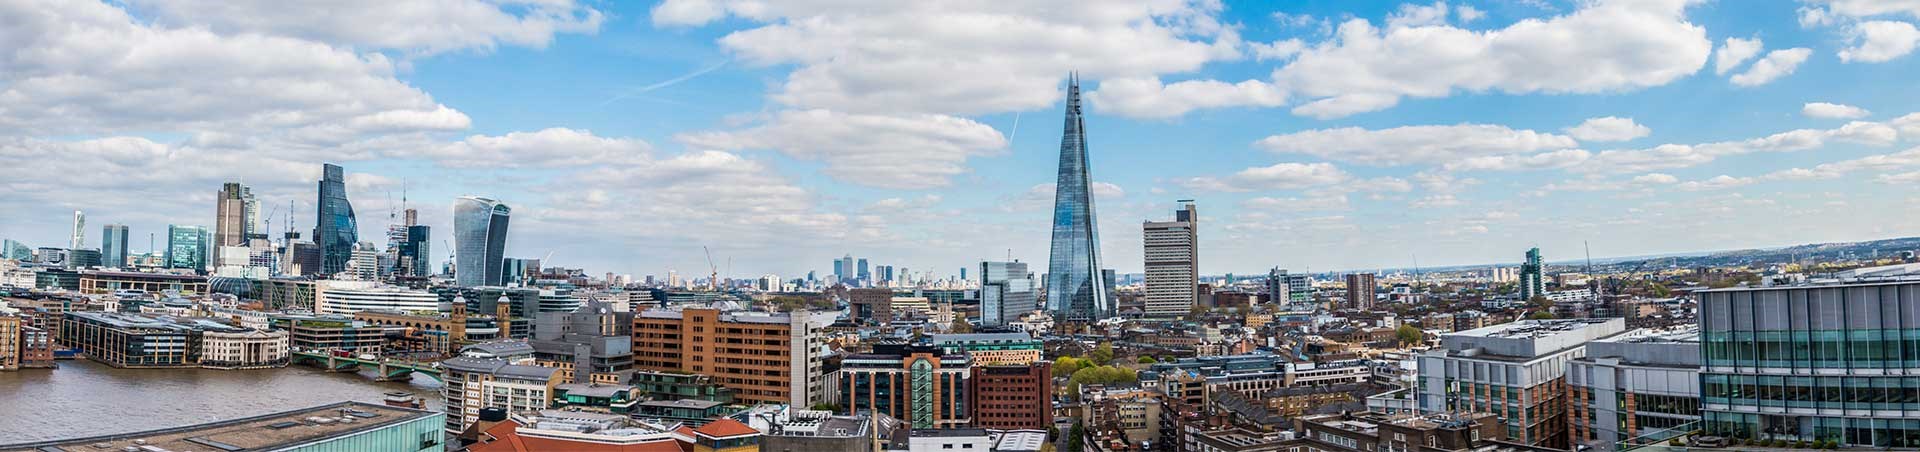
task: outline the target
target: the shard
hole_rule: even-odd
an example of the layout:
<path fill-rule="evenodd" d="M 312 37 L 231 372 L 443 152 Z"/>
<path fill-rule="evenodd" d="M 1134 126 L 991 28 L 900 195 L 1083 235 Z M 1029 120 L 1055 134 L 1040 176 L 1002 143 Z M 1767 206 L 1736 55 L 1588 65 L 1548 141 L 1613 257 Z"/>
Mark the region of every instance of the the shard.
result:
<path fill-rule="evenodd" d="M 1049 264 L 1046 285 L 1048 309 L 1057 321 L 1089 322 L 1112 316 L 1112 306 L 1101 271 L 1094 203 L 1089 189 L 1090 183 L 1086 142 L 1077 77 L 1070 77 L 1069 81 L 1064 130 L 1060 153 Z"/>

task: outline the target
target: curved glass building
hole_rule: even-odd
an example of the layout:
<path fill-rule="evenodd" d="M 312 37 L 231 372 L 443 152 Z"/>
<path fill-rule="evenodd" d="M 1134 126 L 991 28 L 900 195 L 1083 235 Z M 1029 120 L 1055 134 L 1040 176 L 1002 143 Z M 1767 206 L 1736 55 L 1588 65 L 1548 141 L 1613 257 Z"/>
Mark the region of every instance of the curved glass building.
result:
<path fill-rule="evenodd" d="M 496 200 L 471 196 L 458 198 L 454 204 L 455 278 L 458 285 L 464 287 L 501 285 L 505 245 L 511 208 Z"/>
<path fill-rule="evenodd" d="M 1088 154 L 1079 98 L 1078 78 L 1070 78 L 1063 137 L 1060 154 L 1048 274 L 1046 284 L 1048 310 L 1060 321 L 1095 321 L 1112 316 L 1112 307 L 1100 267 L 1095 211 L 1089 188 Z"/>
<path fill-rule="evenodd" d="M 323 178 L 318 182 L 317 223 L 313 235 L 313 239 L 321 257 L 321 274 L 329 275 L 346 270 L 356 244 L 358 243 L 356 223 L 352 207 L 345 194 L 343 167 L 331 164 L 323 164 Z"/>

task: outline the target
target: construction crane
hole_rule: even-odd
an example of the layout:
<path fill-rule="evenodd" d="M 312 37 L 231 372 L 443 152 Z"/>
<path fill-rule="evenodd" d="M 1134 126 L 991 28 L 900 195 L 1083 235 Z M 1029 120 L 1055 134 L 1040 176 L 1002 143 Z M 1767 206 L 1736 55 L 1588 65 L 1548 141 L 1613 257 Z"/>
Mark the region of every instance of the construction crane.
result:
<path fill-rule="evenodd" d="M 705 244 L 701 244 L 701 250 L 707 253 L 707 284 L 716 292 L 720 292 L 720 267 L 714 264 L 714 250 L 710 250 Z"/>

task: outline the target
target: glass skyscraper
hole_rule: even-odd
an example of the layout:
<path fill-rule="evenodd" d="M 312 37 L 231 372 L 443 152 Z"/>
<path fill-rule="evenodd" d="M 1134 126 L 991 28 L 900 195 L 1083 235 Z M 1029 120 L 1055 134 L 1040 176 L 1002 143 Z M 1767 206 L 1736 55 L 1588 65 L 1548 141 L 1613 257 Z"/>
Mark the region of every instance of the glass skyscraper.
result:
<path fill-rule="evenodd" d="M 399 263 L 405 276 L 418 277 L 425 277 L 431 275 L 431 256 L 429 243 L 430 233 L 430 227 L 423 225 L 406 226 L 406 236 L 404 241 L 400 243 L 398 253 Z"/>
<path fill-rule="evenodd" d="M 1543 265 L 1539 248 L 1535 247 L 1527 251 L 1525 261 L 1521 267 L 1519 284 L 1520 298 L 1524 301 L 1531 300 L 1532 298 L 1545 295 Z"/>
<path fill-rule="evenodd" d="M 1077 78 L 1070 78 L 1059 164 L 1049 264 L 1046 284 L 1048 308 L 1059 321 L 1096 321 L 1112 315 L 1112 307 L 1098 256 L 1099 249 L 1094 204 L 1089 188 L 1090 180 L 1086 142 Z"/>
<path fill-rule="evenodd" d="M 990 262 L 981 262 L 980 274 L 982 278 L 980 296 L 982 326 L 1004 326 L 1010 322 L 1019 320 L 1020 316 L 1030 313 L 1036 308 L 1035 301 L 1034 282 L 1026 264 L 1022 262 Z"/>
<path fill-rule="evenodd" d="M 190 269 L 199 272 L 206 272 L 211 237 L 206 228 L 199 226 L 189 226 L 169 225 L 168 244 L 165 255 L 167 268 L 184 269 Z"/>
<path fill-rule="evenodd" d="M 124 225 L 108 224 L 103 227 L 102 239 L 102 266 L 110 268 L 123 268 L 127 267 L 128 249 L 128 227 Z"/>
<path fill-rule="evenodd" d="M 501 285 L 505 244 L 507 237 L 510 208 L 496 200 L 471 196 L 458 198 L 454 205 L 455 274 L 457 285 L 464 287 Z"/>
<path fill-rule="evenodd" d="M 321 274 L 328 275 L 344 271 L 352 258 L 353 250 L 358 242 L 356 221 L 345 191 L 343 168 L 332 164 L 323 164 L 323 178 L 318 182 L 317 223 L 313 237 L 321 257 Z"/>

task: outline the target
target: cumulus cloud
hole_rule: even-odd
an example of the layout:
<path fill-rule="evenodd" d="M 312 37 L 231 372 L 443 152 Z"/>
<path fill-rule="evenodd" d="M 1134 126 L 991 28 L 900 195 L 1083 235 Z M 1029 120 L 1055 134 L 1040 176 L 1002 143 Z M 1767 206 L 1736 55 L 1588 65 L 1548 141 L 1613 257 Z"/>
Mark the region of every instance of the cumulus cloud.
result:
<path fill-rule="evenodd" d="M 764 124 L 742 130 L 689 133 L 676 136 L 677 140 L 693 147 L 722 150 L 773 149 L 796 158 L 826 161 L 825 173 L 839 181 L 886 188 L 917 189 L 940 187 L 950 184 L 951 177 L 966 172 L 964 162 L 969 157 L 996 154 L 1004 150 L 1008 142 L 997 130 L 969 119 L 931 114 L 897 116 L 853 114 L 816 109 L 780 112 Z"/>
<path fill-rule="evenodd" d="M 1725 39 L 1723 44 L 1714 53 L 1715 75 L 1724 75 L 1755 56 L 1762 50 L 1763 46 L 1762 40 L 1757 37 L 1746 39 L 1729 37 Z"/>
<path fill-rule="evenodd" d="M 426 150 L 419 155 L 435 159 L 444 166 L 459 168 L 517 167 L 562 167 L 601 164 L 616 164 L 647 159 L 652 147 L 643 140 L 627 138 L 610 138 L 595 136 L 589 131 L 564 128 L 550 128 L 532 132 L 512 132 L 499 136 L 474 135 L 460 141 Z"/>
<path fill-rule="evenodd" d="M 1720 175 L 1706 180 L 1682 182 L 1674 186 L 1682 190 L 1693 191 L 1718 190 L 1738 187 L 1752 184 L 1756 181 L 1752 178 L 1740 177 L 1734 177 L 1727 175 Z"/>
<path fill-rule="evenodd" d="M 1262 190 L 1278 190 L 1297 189 L 1330 185 L 1348 180 L 1350 175 L 1330 163 L 1280 163 L 1270 166 L 1248 168 L 1225 178 L 1203 177 L 1190 178 L 1179 182 L 1183 186 L 1197 190 L 1235 192 Z"/>
<path fill-rule="evenodd" d="M 1495 171 L 1507 171 L 1564 168 L 1578 165 L 1588 160 L 1593 155 L 1589 151 L 1578 149 L 1568 149 L 1528 155 L 1508 155 L 1472 157 L 1445 163 L 1441 167 L 1448 171 L 1474 171 L 1478 170 Z"/>
<path fill-rule="evenodd" d="M 1678 178 L 1669 174 L 1659 173 L 1649 173 L 1644 175 L 1634 177 L 1630 180 L 1635 183 L 1645 184 L 1662 185 L 1674 184 L 1678 182 Z"/>
<path fill-rule="evenodd" d="M 1240 206 L 1249 210 L 1266 211 L 1282 214 L 1297 212 L 1344 210 L 1350 209 L 1349 197 L 1341 193 L 1325 193 L 1303 197 L 1261 197 L 1251 198 L 1241 202 Z"/>
<path fill-rule="evenodd" d="M 1033 109 L 1051 106 L 1060 99 L 1059 80 L 1075 69 L 1088 79 L 1141 78 L 1198 70 L 1204 63 L 1245 57 L 1236 31 L 1216 19 L 1223 5 L 1206 1 L 1130 0 L 1101 3 L 1098 13 L 1046 3 L 966 2 L 776 2 L 756 0 L 666 0 L 653 8 L 652 20 L 658 26 L 701 25 L 734 16 L 760 25 L 724 35 L 719 44 L 747 64 L 796 66 L 771 97 L 778 102 L 803 109 L 822 108 L 853 113 L 910 113 L 973 114 Z"/>
<path fill-rule="evenodd" d="M 1578 144 L 1574 139 L 1566 136 L 1525 130 L 1517 130 L 1499 125 L 1475 124 L 1409 126 L 1372 130 L 1355 127 L 1311 130 L 1267 137 L 1255 143 L 1259 147 L 1275 153 L 1309 155 L 1332 160 L 1379 166 L 1394 166 L 1418 164 L 1443 164 L 1475 157 L 1572 148 Z"/>
<path fill-rule="evenodd" d="M 1768 174 L 1763 178 L 1771 180 L 1833 179 L 1858 172 L 1881 171 L 1890 171 L 1911 168 L 1920 168 L 1920 146 L 1895 153 L 1871 155 L 1859 158 L 1826 163 L 1809 168 L 1793 168 Z"/>
<path fill-rule="evenodd" d="M 1841 62 L 1879 63 L 1888 61 L 1911 53 L 1920 43 L 1920 31 L 1912 23 L 1892 21 L 1868 21 L 1853 25 L 1851 32 L 1851 46 L 1837 52 Z"/>
<path fill-rule="evenodd" d="M 1794 48 L 1772 51 L 1755 63 L 1745 72 L 1730 77 L 1730 81 L 1735 85 L 1745 87 L 1759 86 L 1793 73 L 1811 54 L 1811 50 L 1807 48 Z"/>
<path fill-rule="evenodd" d="M 1803 105 L 1802 114 L 1810 118 L 1831 119 L 1858 119 L 1869 115 L 1868 110 L 1849 105 L 1821 102 L 1811 102 Z"/>
<path fill-rule="evenodd" d="M 1576 126 L 1564 129 L 1570 136 L 1583 141 L 1626 141 L 1651 135 L 1651 129 L 1636 123 L 1630 118 L 1609 116 L 1588 119 Z"/>
<path fill-rule="evenodd" d="M 1573 167 L 1574 170 L 1593 172 L 1631 173 L 1665 169 L 1689 167 L 1711 162 L 1719 157 L 1764 152 L 1790 152 L 1817 149 L 1833 142 L 1841 142 L 1875 146 L 1893 145 L 1900 137 L 1899 125 L 1878 122 L 1854 121 L 1839 127 L 1830 129 L 1800 129 L 1772 134 L 1765 137 L 1697 144 L 1664 144 L 1642 149 L 1607 150 L 1594 154 L 1590 164 Z"/>
<path fill-rule="evenodd" d="M 501 44 L 544 49 L 558 33 L 595 33 L 606 17 L 601 11 L 572 0 L 440 0 L 427 4 L 381 0 L 352 0 L 317 3 L 252 0 L 133 0 L 128 3 L 140 12 L 153 14 L 156 22 L 176 26 L 203 26 L 222 34 L 258 33 L 287 36 L 356 47 L 399 50 L 420 55 L 459 50 L 492 50 Z"/>
<path fill-rule="evenodd" d="M 1234 84 L 1210 80 L 1183 81 L 1164 86 L 1158 78 L 1120 78 L 1101 81 L 1097 90 L 1087 94 L 1092 105 L 1101 111 L 1137 118 L 1167 118 L 1180 116 L 1195 109 L 1235 106 L 1280 106 L 1286 103 L 1286 94 L 1282 89 L 1258 80 L 1249 80 Z"/>

